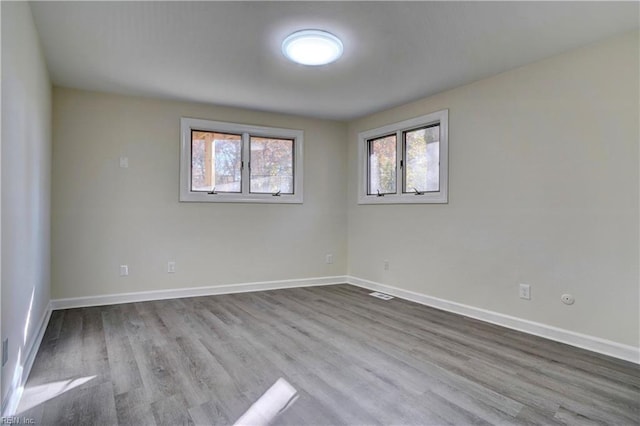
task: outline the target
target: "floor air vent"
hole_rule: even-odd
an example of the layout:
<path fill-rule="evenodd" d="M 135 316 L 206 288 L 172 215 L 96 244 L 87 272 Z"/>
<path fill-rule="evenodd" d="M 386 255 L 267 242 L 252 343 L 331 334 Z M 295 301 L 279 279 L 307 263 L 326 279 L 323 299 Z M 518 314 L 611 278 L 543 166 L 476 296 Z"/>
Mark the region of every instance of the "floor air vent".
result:
<path fill-rule="evenodd" d="M 395 298 L 392 296 L 384 293 L 378 292 L 373 292 L 368 295 L 384 300 L 389 300 Z"/>

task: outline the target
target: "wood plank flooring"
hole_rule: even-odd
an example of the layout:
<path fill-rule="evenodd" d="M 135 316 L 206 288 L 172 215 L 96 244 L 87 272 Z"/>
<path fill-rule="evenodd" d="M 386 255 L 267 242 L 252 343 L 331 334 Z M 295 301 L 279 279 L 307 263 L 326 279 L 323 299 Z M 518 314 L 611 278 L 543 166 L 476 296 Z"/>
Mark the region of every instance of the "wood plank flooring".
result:
<path fill-rule="evenodd" d="M 366 290 L 347 285 L 328 286 L 159 301 L 54 311 L 21 400 L 20 415 L 46 425 L 230 425 L 281 376 L 300 392 L 299 400 L 276 422 L 283 425 L 342 425 L 593 424 L 629 425 L 640 424 L 640 370 L 637 365 L 398 299 L 384 301 L 369 296 Z"/>

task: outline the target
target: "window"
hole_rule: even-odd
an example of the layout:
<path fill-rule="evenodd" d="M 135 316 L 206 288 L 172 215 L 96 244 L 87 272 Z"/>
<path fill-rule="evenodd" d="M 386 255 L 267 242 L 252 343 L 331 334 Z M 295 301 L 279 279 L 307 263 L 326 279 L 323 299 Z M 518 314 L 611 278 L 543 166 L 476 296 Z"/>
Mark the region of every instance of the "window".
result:
<path fill-rule="evenodd" d="M 389 194 L 396 193 L 396 166 L 397 162 L 396 157 L 396 135 L 390 135 L 374 139 L 368 140 L 368 166 L 369 170 L 368 179 L 368 195 L 377 194 Z"/>
<path fill-rule="evenodd" d="M 214 188 L 218 192 L 241 193 L 242 145 L 242 135 L 221 133 L 210 131 L 201 131 L 191 130 L 191 191 L 200 192 L 209 192 Z"/>
<path fill-rule="evenodd" d="M 279 192 L 282 194 L 293 194 L 294 187 L 293 162 L 294 140 L 290 139 L 278 139 L 252 136 L 250 139 L 250 150 L 251 154 L 250 159 L 250 193 L 272 193 Z"/>
<path fill-rule="evenodd" d="M 240 124 L 185 118 L 181 118 L 181 140 L 180 201 L 205 202 L 303 203 L 302 151 L 303 141 L 303 131 L 296 130 L 253 126 Z"/>
<path fill-rule="evenodd" d="M 359 138 L 359 154 L 360 180 L 358 192 L 360 204 L 427 203 L 447 203 L 448 173 L 448 110 L 442 110 L 434 113 L 360 133 Z"/>

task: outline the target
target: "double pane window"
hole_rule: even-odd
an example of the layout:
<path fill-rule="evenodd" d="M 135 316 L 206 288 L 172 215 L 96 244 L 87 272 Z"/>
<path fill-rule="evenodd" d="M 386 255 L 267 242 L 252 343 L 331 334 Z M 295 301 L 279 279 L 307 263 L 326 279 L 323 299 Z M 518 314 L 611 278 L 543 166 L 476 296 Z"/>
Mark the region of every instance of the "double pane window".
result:
<path fill-rule="evenodd" d="M 359 204 L 409 203 L 447 203 L 447 183 L 448 139 L 447 135 L 448 111 L 445 110 L 364 132 L 359 134 L 360 171 Z"/>
<path fill-rule="evenodd" d="M 255 202 L 298 203 L 302 202 L 302 131 L 272 128 L 182 118 L 181 168 L 181 201 L 224 202 Z"/>

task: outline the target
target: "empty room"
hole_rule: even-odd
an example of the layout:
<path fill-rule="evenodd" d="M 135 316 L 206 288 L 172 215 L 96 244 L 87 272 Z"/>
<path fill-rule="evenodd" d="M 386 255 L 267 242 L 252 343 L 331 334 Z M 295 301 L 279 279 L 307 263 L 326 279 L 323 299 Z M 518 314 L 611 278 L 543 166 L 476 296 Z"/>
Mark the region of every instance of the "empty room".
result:
<path fill-rule="evenodd" d="M 1 1 L 1 17 L 1 372 L 2 424 L 69 425 L 640 425 L 640 2 L 379 2 Z"/>

